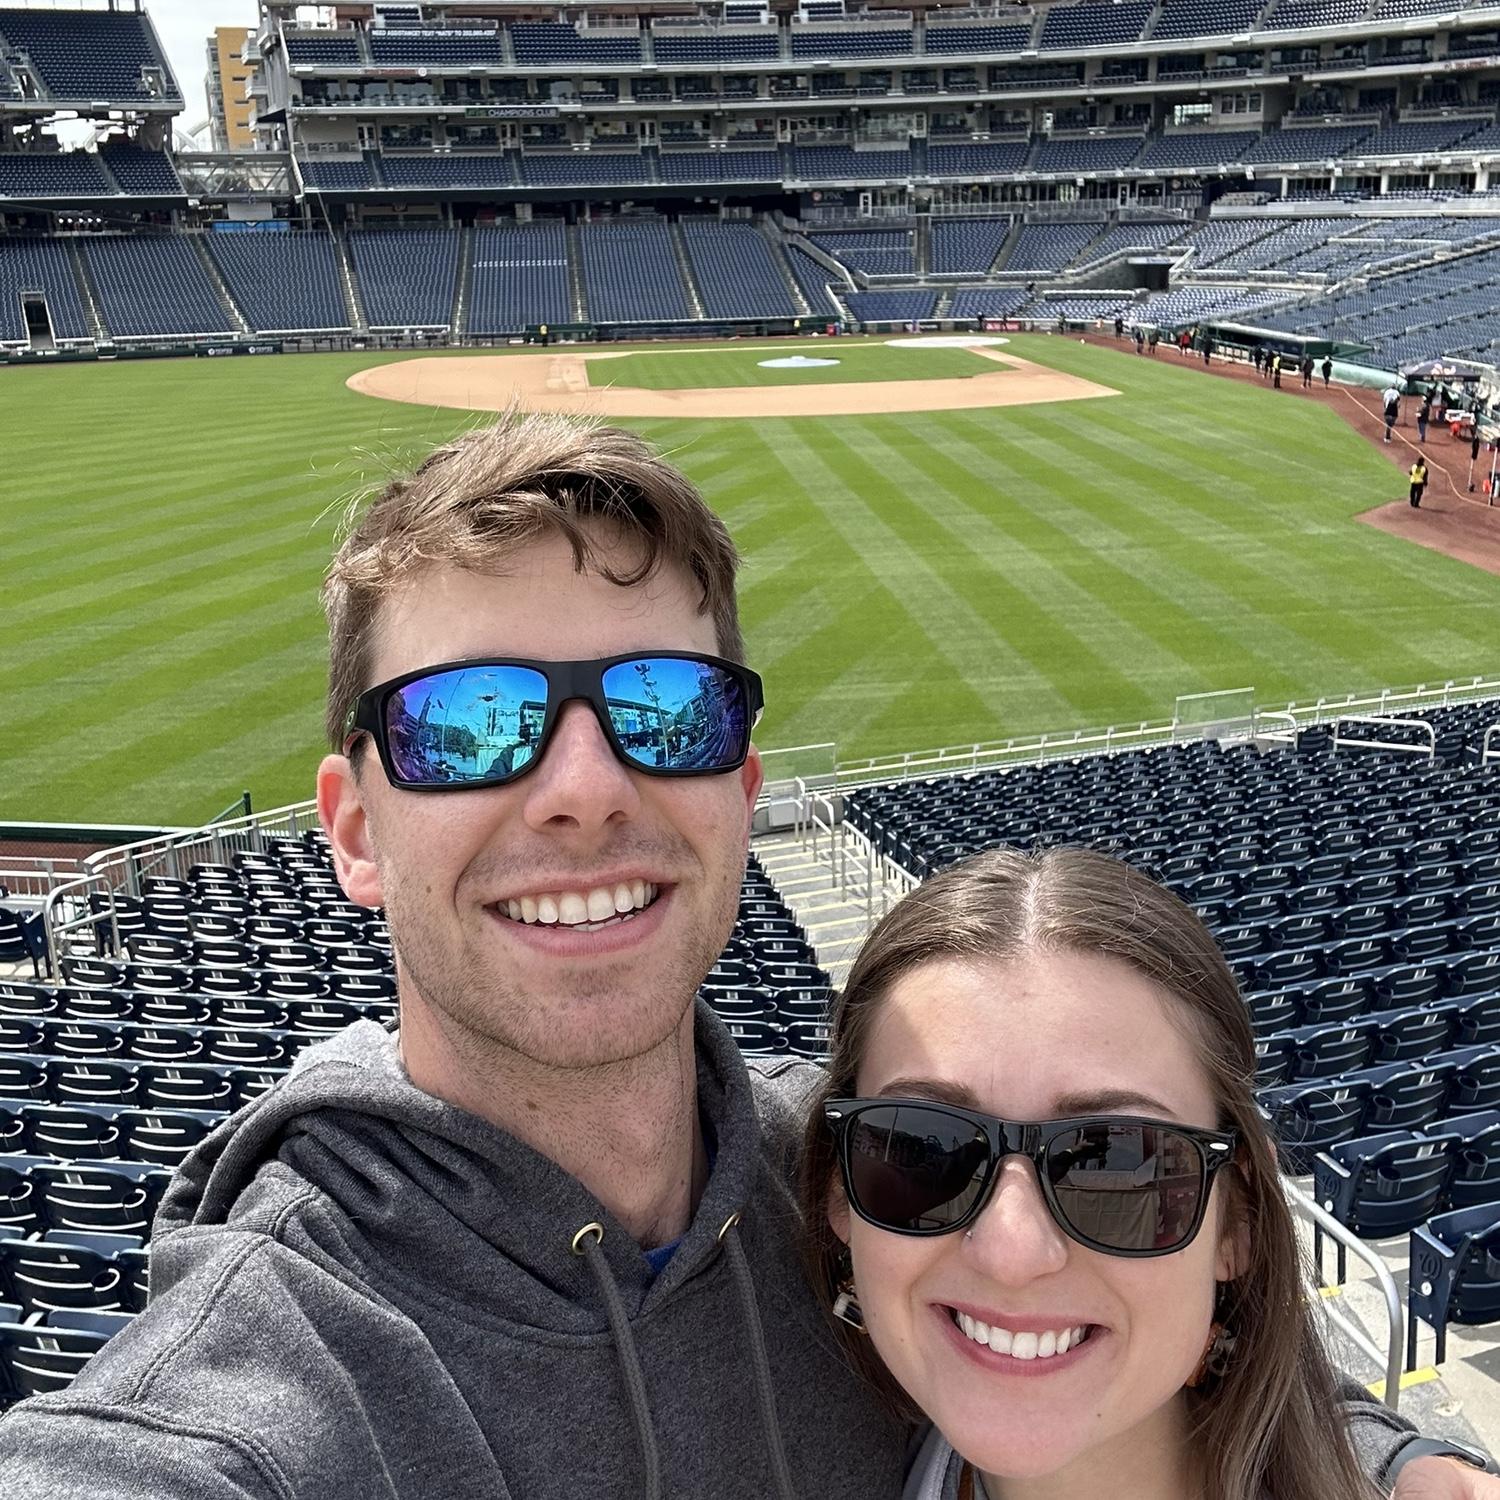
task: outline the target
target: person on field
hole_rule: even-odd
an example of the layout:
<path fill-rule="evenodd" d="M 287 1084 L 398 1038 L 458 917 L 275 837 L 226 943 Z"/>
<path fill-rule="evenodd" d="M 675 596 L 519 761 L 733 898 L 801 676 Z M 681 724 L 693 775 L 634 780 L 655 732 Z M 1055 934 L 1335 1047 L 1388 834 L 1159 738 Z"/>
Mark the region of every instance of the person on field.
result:
<path fill-rule="evenodd" d="M 385 487 L 340 546 L 325 583 L 331 672 L 317 801 L 339 879 L 350 900 L 385 912 L 396 957 L 399 1029 L 362 1021 L 300 1055 L 295 1069 L 190 1152 L 165 1195 L 152 1240 L 151 1305 L 89 1363 L 69 1390 L 24 1402 L 0 1420 L 0 1494 L 61 1500 L 273 1500 L 897 1500 L 911 1431 L 854 1373 L 831 1340 L 800 1264 L 794 1159 L 820 1068 L 787 1057 L 747 1064 L 726 1027 L 695 995 L 732 932 L 762 769 L 750 739 L 762 688 L 743 660 L 730 536 L 688 481 L 632 433 L 531 415 L 455 437 Z M 1497 1500 L 1485 1477 L 1419 1443 L 1410 1426 L 1354 1388 L 1346 1405 L 1369 1475 L 1382 1483 L 1396 1463 L 1398 1500 Z M 642 695 L 681 735 L 638 744 Z"/>
<path fill-rule="evenodd" d="M 1428 428 L 1436 396 L 1436 391 L 1434 387 L 1429 386 L 1424 394 L 1418 410 L 1417 423 L 1420 444 L 1425 445 Z"/>
<path fill-rule="evenodd" d="M 1300 367 L 1302 389 L 1311 388 L 1313 382 L 1314 364 L 1312 356 L 1308 353 L 1304 353 Z"/>
<path fill-rule="evenodd" d="M 1409 503 L 1412 508 L 1419 508 L 1428 480 L 1428 468 L 1424 459 L 1419 456 L 1409 470 Z"/>
<path fill-rule="evenodd" d="M 1154 358 L 1156 355 L 1160 337 L 1160 330 L 1153 326 L 1150 330 L 1148 336 L 1148 352 L 1149 356 Z"/>
<path fill-rule="evenodd" d="M 1400 390 L 1396 384 L 1392 383 L 1382 393 L 1384 424 L 1384 443 L 1392 442 L 1393 431 L 1399 416 Z"/>
<path fill-rule="evenodd" d="M 1321 365 L 1321 373 L 1325 388 L 1329 387 L 1333 370 L 1333 360 L 1331 355 L 1325 355 Z"/>
<path fill-rule="evenodd" d="M 1273 386 L 1276 390 L 1281 388 L 1281 379 L 1283 363 L 1283 356 L 1279 351 L 1272 355 L 1272 376 Z"/>

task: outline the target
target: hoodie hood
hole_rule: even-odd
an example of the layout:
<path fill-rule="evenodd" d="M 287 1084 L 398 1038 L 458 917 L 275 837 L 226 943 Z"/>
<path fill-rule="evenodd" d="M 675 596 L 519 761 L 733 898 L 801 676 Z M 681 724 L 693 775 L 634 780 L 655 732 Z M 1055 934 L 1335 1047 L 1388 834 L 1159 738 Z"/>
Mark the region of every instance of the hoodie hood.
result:
<path fill-rule="evenodd" d="M 445 1288 L 468 1305 L 514 1319 L 522 1308 L 527 1326 L 573 1332 L 597 1328 L 600 1308 L 597 1279 L 573 1248 L 574 1235 L 588 1224 L 604 1226 L 599 1249 L 632 1317 L 671 1295 L 721 1252 L 721 1232 L 749 1201 L 763 1152 L 755 1105 L 743 1060 L 723 1024 L 700 1002 L 696 1018 L 698 1108 L 718 1147 L 708 1185 L 674 1256 L 656 1276 L 630 1235 L 579 1182 L 557 1164 L 497 1127 L 414 1086 L 400 1061 L 395 1033 L 368 1019 L 301 1053 L 285 1082 L 232 1116 L 187 1156 L 162 1201 L 154 1226 L 153 1247 L 162 1250 L 187 1229 L 239 1225 L 257 1216 L 260 1195 L 251 1189 L 263 1167 L 274 1161 L 326 1196 L 342 1221 L 345 1241 L 352 1225 L 362 1250 L 399 1279 L 431 1280 L 437 1255 Z"/>

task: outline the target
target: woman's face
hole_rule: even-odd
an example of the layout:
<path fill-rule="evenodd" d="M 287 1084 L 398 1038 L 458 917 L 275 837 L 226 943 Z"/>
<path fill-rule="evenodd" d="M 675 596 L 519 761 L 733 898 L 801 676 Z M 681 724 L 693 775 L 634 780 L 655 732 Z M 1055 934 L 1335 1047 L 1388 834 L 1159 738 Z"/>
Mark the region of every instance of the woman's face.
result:
<path fill-rule="evenodd" d="M 834 1229 L 849 1245 L 868 1334 L 891 1373 L 961 1454 L 990 1475 L 1039 1477 L 1105 1456 L 1128 1465 L 1128 1449 L 1172 1440 L 1182 1414 L 1181 1390 L 1205 1351 L 1217 1282 L 1232 1275 L 1219 1176 L 1199 1235 L 1181 1251 L 1150 1259 L 1113 1258 L 1068 1239 L 1049 1214 L 1029 1161 L 1007 1158 L 973 1232 L 914 1239 L 874 1228 L 851 1214 L 838 1191 L 830 1211 Z M 880 1004 L 857 1083 L 858 1096 L 933 1097 L 1019 1122 L 1104 1113 L 1139 1115 L 1213 1129 L 1218 1122 L 1209 1084 L 1189 1042 L 1187 1017 L 1179 1002 L 1120 960 L 1065 952 L 1033 952 L 1003 961 L 937 961 L 907 974 Z M 1067 1331 L 1068 1352 L 1043 1355 Z"/>

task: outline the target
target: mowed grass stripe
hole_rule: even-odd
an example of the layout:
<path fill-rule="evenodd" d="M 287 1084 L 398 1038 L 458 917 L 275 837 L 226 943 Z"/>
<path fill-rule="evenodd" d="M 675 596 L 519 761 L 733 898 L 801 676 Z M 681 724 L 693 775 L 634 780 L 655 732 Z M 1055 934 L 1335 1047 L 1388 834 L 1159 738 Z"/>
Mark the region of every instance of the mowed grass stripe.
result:
<path fill-rule="evenodd" d="M 1400 492 L 1400 473 L 1312 402 L 1065 340 L 1017 337 L 1012 352 L 1120 389 L 1122 396 L 1077 404 L 874 419 L 633 423 L 683 466 L 725 518 L 745 556 L 742 596 L 751 660 L 765 672 L 770 708 L 759 739 L 768 746 L 834 739 L 847 757 L 1166 714 L 1176 692 L 1255 685 L 1263 698 L 1302 698 L 1500 667 L 1500 580 L 1352 522 L 1351 516 Z M 315 592 L 335 534 L 326 511 L 487 416 L 385 403 L 348 392 L 343 380 L 385 357 L 315 356 L 251 361 L 171 361 L 0 372 L 7 408 L 8 567 L 0 612 L 0 670 L 15 690 L 1 756 L 9 815 L 199 821 L 249 785 L 261 806 L 308 795 L 321 746 L 325 640 Z M 807 341 L 808 353 L 871 347 Z M 84 766 L 61 750 L 88 746 Z"/>

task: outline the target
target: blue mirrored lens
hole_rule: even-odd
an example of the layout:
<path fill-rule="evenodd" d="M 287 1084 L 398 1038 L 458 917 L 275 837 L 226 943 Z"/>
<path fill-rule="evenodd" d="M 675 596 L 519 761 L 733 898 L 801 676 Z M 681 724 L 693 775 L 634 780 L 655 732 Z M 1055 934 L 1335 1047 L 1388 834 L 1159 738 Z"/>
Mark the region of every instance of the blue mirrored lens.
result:
<path fill-rule="evenodd" d="M 479 665 L 431 674 L 394 691 L 385 702 L 386 729 L 392 763 L 401 780 L 426 784 L 490 780 L 519 773 L 531 761 L 541 740 L 547 700 L 547 681 L 541 673 L 525 667 Z"/>
<path fill-rule="evenodd" d="M 628 759 L 645 768 L 684 772 L 725 770 L 741 763 L 747 753 L 751 726 L 740 680 L 710 663 L 661 657 L 644 657 L 610 667 L 603 675 L 603 687 L 613 730 Z"/>

